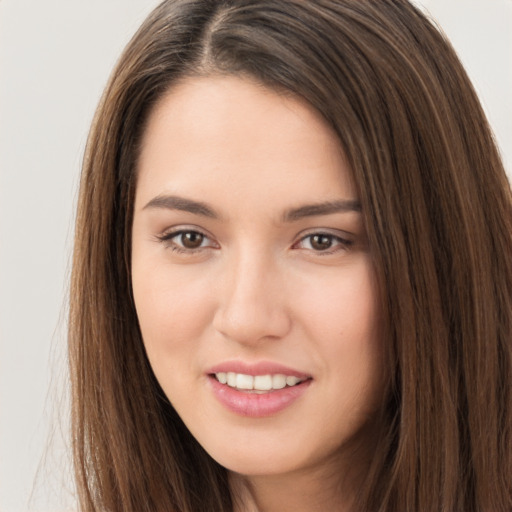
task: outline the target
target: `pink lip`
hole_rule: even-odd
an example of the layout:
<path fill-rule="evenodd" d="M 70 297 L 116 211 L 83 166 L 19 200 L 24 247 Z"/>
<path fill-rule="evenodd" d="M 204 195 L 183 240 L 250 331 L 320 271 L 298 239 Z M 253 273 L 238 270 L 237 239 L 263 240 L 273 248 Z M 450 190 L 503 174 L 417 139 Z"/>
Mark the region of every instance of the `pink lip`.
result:
<path fill-rule="evenodd" d="M 215 397 L 230 411 L 238 415 L 255 418 L 267 417 L 278 413 L 290 406 L 306 392 L 312 381 L 311 376 L 275 363 L 263 362 L 251 365 L 237 361 L 218 364 L 208 370 L 208 381 Z M 257 393 L 237 390 L 219 382 L 213 374 L 221 372 L 232 372 L 250 375 L 282 374 L 288 376 L 295 376 L 306 379 L 302 382 L 294 386 L 262 393 Z"/>
<path fill-rule="evenodd" d="M 225 372 L 225 373 L 230 372 L 239 373 L 254 376 L 259 375 L 278 374 L 282 374 L 286 376 L 295 376 L 306 379 L 311 377 L 311 375 L 305 373 L 273 362 L 264 361 L 252 364 L 245 363 L 241 361 L 227 361 L 208 369 L 206 373 L 211 374 Z"/>

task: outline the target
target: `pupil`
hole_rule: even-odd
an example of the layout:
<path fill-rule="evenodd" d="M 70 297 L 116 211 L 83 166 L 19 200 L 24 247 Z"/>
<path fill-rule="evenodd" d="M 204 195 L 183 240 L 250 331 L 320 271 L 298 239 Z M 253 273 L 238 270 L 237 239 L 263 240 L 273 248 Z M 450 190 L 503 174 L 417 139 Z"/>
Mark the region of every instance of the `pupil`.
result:
<path fill-rule="evenodd" d="M 183 246 L 187 248 L 192 249 L 200 247 L 203 241 L 204 237 L 201 233 L 195 232 L 187 232 L 182 234 L 182 242 Z"/>
<path fill-rule="evenodd" d="M 330 248 L 332 244 L 332 237 L 328 235 L 313 235 L 311 240 L 311 244 L 314 249 L 319 250 L 325 250 Z"/>

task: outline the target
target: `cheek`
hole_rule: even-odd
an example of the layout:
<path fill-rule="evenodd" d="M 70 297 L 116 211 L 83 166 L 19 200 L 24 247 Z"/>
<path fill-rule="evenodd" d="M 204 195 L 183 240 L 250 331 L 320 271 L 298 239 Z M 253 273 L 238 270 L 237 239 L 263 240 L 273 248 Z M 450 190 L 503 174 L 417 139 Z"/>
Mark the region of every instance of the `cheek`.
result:
<path fill-rule="evenodd" d="M 193 352 L 204 337 L 210 323 L 213 297 L 207 292 L 211 288 L 201 279 L 188 279 L 185 272 L 180 274 L 170 271 L 169 267 L 140 268 L 134 263 L 132 273 L 134 299 L 139 323 L 147 353 L 152 366 L 158 378 L 159 369 L 163 367 L 179 371 L 188 365 L 184 359 L 192 356 Z"/>
<path fill-rule="evenodd" d="M 384 346 L 381 329 L 381 315 L 379 305 L 379 296 L 370 262 L 364 260 L 348 270 L 341 279 L 327 279 L 319 286 L 312 288 L 312 292 L 302 298 L 301 306 L 307 337 L 314 341 L 317 351 L 314 355 L 318 358 L 318 364 L 325 378 L 327 392 L 332 400 L 344 405 L 340 410 L 358 410 L 365 415 L 375 410 L 380 404 L 386 371 L 384 367 Z"/>
<path fill-rule="evenodd" d="M 380 316 L 378 304 L 378 294 L 372 267 L 369 261 L 364 259 L 346 268 L 341 275 L 326 276 L 322 281 L 317 280 L 308 286 L 309 293 L 296 293 L 300 301 L 301 316 L 306 320 L 310 336 L 320 340 L 330 340 L 329 345 L 333 350 L 351 344 L 358 346 L 376 343 L 379 334 Z"/>

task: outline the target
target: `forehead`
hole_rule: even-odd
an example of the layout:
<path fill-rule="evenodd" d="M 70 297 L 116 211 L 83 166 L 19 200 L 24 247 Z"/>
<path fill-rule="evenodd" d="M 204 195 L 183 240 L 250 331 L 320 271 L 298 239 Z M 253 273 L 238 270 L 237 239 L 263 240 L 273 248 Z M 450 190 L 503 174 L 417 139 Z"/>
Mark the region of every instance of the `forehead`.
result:
<path fill-rule="evenodd" d="M 356 198 L 354 184 L 337 137 L 320 115 L 306 102 L 242 78 L 219 76 L 213 77 L 190 78 L 173 87 L 157 104 L 150 116 L 143 136 L 138 168 L 137 202 L 146 201 L 161 193 L 177 193 L 200 198 L 216 196 L 220 202 L 257 193 L 268 200 L 322 201 L 328 198 Z"/>

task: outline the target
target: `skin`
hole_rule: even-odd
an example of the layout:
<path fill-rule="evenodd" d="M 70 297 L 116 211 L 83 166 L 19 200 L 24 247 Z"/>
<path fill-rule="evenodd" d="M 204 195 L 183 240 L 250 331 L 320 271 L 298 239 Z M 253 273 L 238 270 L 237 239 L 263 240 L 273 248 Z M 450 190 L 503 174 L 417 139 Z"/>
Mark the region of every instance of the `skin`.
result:
<path fill-rule="evenodd" d="M 357 485 L 370 459 L 375 439 L 374 419 L 382 401 L 384 376 L 377 291 L 361 213 L 358 208 L 285 218 L 285 213 L 306 205 L 337 201 L 356 203 L 359 197 L 335 134 L 309 105 L 294 97 L 278 93 L 247 79 L 217 76 L 188 78 L 175 86 L 156 104 L 145 130 L 139 162 L 133 226 L 132 273 L 135 304 L 148 357 L 161 386 L 191 432 L 213 458 L 231 471 L 232 487 L 240 497 L 240 510 L 350 510 Z M 269 360 L 308 374 L 312 380 L 304 394 L 281 412 L 262 418 L 244 417 L 229 410 L 213 395 L 207 370 L 215 365 L 231 360 L 253 363 Z M 186 211 L 160 198 L 173 195 L 205 204 L 216 216 L 205 215 L 205 210 Z M 186 248 L 187 238 L 199 243 L 199 248 Z M 323 245 L 315 244 L 314 234 L 324 234 Z"/>

